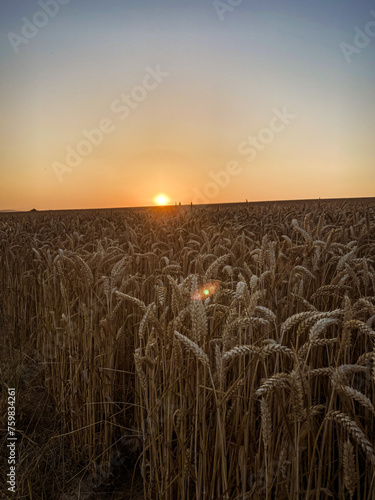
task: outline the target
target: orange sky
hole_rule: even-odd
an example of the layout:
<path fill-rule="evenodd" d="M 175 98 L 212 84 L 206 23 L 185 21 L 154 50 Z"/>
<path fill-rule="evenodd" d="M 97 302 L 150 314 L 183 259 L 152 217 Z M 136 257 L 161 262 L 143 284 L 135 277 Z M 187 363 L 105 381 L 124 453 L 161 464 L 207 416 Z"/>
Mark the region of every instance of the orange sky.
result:
<path fill-rule="evenodd" d="M 341 41 L 353 42 L 355 24 L 365 26 L 371 19 L 370 10 L 358 11 L 330 17 L 288 1 L 282 7 L 274 1 L 272 8 L 240 5 L 221 21 L 211 4 L 184 1 L 155 9 L 149 1 L 129 2 L 128 8 L 116 0 L 106 10 L 101 2 L 85 0 L 78 5 L 72 3 L 61 7 L 60 12 L 16 53 L 10 43 L 2 45 L 3 77 L 1 88 L 4 103 L 1 123 L 4 145 L 0 153 L 0 209 L 52 209 L 151 205 L 159 192 L 167 195 L 172 203 L 252 201 L 265 200 L 374 196 L 375 182 L 374 153 L 374 50 L 365 47 L 349 65 L 340 48 Z M 6 8 L 0 24 L 4 33 L 21 32 L 23 15 L 31 19 L 36 10 L 30 3 Z M 321 2 L 321 10 L 333 8 Z"/>

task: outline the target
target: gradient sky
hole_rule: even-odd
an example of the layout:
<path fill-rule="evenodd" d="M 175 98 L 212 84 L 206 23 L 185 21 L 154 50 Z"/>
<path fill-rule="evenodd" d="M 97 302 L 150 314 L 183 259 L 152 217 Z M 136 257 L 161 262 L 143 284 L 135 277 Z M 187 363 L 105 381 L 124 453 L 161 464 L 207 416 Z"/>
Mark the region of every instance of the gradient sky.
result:
<path fill-rule="evenodd" d="M 0 153 L 0 209 L 49 209 L 136 206 L 151 205 L 157 193 L 165 193 L 174 202 L 190 203 L 200 192 L 212 203 L 242 201 L 375 196 L 375 7 L 372 1 L 316 0 L 244 0 L 220 17 L 212 0 L 69 0 L 27 43 L 20 43 L 16 54 L 8 33 L 20 36 L 25 17 L 30 20 L 41 8 L 37 1 L 13 0 L 0 5 L 1 63 L 0 90 L 3 104 L 0 122 L 3 143 Z M 112 129 L 81 163 L 58 177 L 53 167 L 55 161 L 66 165 L 67 147 L 75 148 L 85 138 L 82 131 L 97 128 L 104 118 L 111 121 Z M 277 110 L 296 115 L 251 161 L 238 148 L 250 136 L 257 137 L 261 130 L 268 127 Z M 169 75 L 140 102 L 122 119 L 115 101 L 132 93 L 135 87 L 141 85 L 148 68 L 158 68 Z M 342 42 L 354 45 L 355 26 L 363 30 L 369 21 L 374 21 L 368 45 L 356 51 L 348 64 L 340 46 Z M 220 176 L 222 187 L 212 187 L 212 174 L 226 169 L 228 162 L 236 162 L 237 175 Z"/>

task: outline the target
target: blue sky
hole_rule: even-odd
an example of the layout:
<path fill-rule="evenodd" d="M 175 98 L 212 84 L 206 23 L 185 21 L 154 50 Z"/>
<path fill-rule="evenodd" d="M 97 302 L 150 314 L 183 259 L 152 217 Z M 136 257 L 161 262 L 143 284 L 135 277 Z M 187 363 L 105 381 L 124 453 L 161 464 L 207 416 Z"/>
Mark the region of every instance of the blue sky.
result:
<path fill-rule="evenodd" d="M 0 7 L 0 23 L 2 72 L 0 88 L 4 103 L 0 126 L 5 140 L 0 159 L 0 209 L 60 208 L 143 205 L 152 204 L 155 195 L 162 191 L 173 201 L 188 203 L 200 192 L 206 199 L 213 173 L 224 171 L 229 161 L 238 161 L 242 170 L 213 196 L 208 196 L 210 202 L 325 197 L 370 196 L 374 194 L 375 179 L 373 134 L 375 122 L 374 86 L 375 66 L 375 33 L 366 47 L 355 52 L 349 65 L 340 47 L 341 42 L 353 44 L 356 26 L 362 30 L 375 18 L 370 13 L 375 7 L 371 2 L 337 1 L 242 1 L 219 17 L 213 1 L 122 1 L 72 0 L 58 8 L 59 12 L 15 53 L 8 34 L 22 35 L 23 17 L 30 21 L 41 8 L 38 2 L 15 0 Z M 112 109 L 113 101 L 130 92 L 142 82 L 147 67 L 158 67 L 169 75 L 122 122 Z M 252 163 L 238 151 L 239 145 L 268 126 L 275 110 L 285 108 L 296 117 L 263 148 Z M 76 148 L 83 138 L 82 130 L 96 128 L 105 117 L 113 122 L 114 130 L 74 169 L 66 163 L 66 147 Z M 68 167 L 63 176 L 56 175 L 55 162 Z"/>

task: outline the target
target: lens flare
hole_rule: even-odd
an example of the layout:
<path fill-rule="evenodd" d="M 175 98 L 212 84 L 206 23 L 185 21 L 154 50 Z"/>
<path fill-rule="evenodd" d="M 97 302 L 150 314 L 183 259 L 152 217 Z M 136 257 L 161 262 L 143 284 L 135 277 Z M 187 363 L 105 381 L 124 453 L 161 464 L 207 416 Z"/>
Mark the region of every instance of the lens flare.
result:
<path fill-rule="evenodd" d="M 191 294 L 191 299 L 194 300 L 203 300 L 203 301 L 210 297 L 216 292 L 219 287 L 219 281 L 212 281 L 214 282 L 209 282 L 203 285 L 196 290 Z"/>

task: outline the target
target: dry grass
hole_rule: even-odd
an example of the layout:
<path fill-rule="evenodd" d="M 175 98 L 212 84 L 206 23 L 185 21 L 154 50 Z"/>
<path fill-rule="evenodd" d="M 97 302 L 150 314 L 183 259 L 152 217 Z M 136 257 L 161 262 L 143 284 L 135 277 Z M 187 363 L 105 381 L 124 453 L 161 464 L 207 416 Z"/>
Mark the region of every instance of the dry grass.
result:
<path fill-rule="evenodd" d="M 304 498 L 375 499 L 374 350 L 375 332 L 375 208 L 368 202 L 329 202 L 213 208 L 98 211 L 1 215 L 0 220 L 0 300 L 4 348 L 10 357 L 2 359 L 1 384 L 4 395 L 8 386 L 17 385 L 18 445 L 18 498 L 132 498 L 131 477 L 141 474 L 145 500 L 203 499 L 242 500 Z"/>

